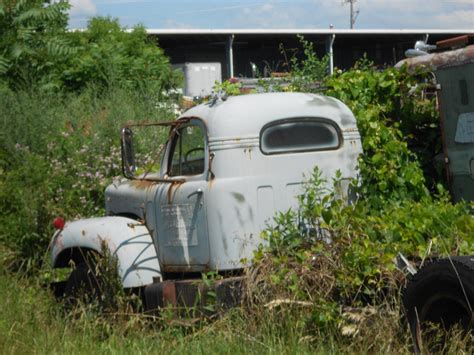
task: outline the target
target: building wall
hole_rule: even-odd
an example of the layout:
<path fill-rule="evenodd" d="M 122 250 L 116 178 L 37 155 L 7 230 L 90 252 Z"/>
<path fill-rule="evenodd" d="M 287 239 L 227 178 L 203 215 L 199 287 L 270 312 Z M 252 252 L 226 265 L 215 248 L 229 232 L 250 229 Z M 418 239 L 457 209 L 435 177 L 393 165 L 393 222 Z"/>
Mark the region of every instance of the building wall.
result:
<path fill-rule="evenodd" d="M 379 31 L 355 31 L 350 32 L 336 33 L 333 46 L 334 56 L 334 66 L 343 69 L 349 68 L 366 53 L 368 58 L 380 66 L 390 66 L 403 59 L 405 50 L 413 48 L 416 41 L 425 39 L 426 33 L 430 34 L 428 43 L 433 44 L 440 40 L 466 34 L 466 31 L 437 31 L 432 34 L 429 30 L 423 31 L 393 31 L 389 32 Z M 250 77 L 252 73 L 250 63 L 255 63 L 262 75 L 267 67 L 272 71 L 288 71 L 288 62 L 293 54 L 301 58 L 302 54 L 302 48 L 295 31 L 288 33 L 281 31 L 274 33 L 270 32 L 260 31 L 253 33 L 249 31 L 235 31 L 233 45 L 234 77 Z M 150 30 L 149 35 L 153 37 L 169 57 L 173 64 L 188 62 L 221 62 L 223 79 L 230 77 L 227 47 L 229 37 L 233 31 L 203 31 L 169 31 Z M 330 35 L 327 31 L 323 33 L 302 30 L 306 39 L 314 43 L 314 48 L 319 56 L 323 56 L 327 50 L 327 42 Z"/>

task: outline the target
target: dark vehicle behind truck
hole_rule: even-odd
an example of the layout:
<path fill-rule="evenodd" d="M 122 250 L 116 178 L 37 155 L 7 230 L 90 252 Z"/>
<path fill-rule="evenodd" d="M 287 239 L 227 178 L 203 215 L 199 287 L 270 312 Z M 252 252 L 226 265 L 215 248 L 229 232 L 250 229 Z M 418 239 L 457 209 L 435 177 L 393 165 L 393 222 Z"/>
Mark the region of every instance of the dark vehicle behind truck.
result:
<path fill-rule="evenodd" d="M 409 69 L 424 67 L 433 73 L 440 118 L 440 132 L 443 149 L 443 162 L 447 183 L 454 202 L 474 200 L 474 36 L 467 35 L 436 43 L 433 53 L 425 53 L 399 62 L 396 67 L 407 65 Z M 404 292 L 404 303 L 417 350 L 419 350 L 422 339 L 423 323 L 432 322 L 447 328 L 459 323 L 464 329 L 472 329 L 474 318 L 474 256 L 457 256 L 432 260 L 411 276 Z"/>

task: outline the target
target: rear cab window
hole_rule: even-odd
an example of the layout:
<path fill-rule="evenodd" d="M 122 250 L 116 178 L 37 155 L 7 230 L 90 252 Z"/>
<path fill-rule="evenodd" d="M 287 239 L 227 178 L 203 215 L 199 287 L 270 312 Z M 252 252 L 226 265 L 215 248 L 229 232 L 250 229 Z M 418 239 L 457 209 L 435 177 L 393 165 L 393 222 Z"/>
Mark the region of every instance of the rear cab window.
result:
<path fill-rule="evenodd" d="M 260 134 L 260 148 L 263 153 L 267 155 L 276 154 L 330 150 L 337 150 L 342 144 L 342 136 L 339 128 L 333 121 L 323 118 L 302 117 L 304 118 L 294 118 L 279 120 L 268 124 L 263 127 Z"/>

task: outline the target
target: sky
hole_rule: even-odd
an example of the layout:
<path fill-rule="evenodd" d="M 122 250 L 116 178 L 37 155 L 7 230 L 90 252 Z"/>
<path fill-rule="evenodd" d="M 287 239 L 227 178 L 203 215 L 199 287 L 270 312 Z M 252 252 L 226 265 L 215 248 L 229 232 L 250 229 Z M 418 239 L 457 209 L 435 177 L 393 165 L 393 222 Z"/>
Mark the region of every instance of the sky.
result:
<path fill-rule="evenodd" d="M 121 24 L 127 28 L 142 23 L 146 28 L 163 29 L 296 29 L 327 29 L 331 24 L 337 29 L 349 29 L 350 6 L 344 3 L 348 0 L 233 0 L 85 0 L 70 0 L 71 6 L 69 27 L 74 28 L 84 28 L 87 24 L 87 20 L 93 16 L 110 16 L 119 19 Z M 474 30 L 474 0 L 357 0 L 354 7 L 359 11 L 355 25 L 355 29 L 467 29 Z"/>

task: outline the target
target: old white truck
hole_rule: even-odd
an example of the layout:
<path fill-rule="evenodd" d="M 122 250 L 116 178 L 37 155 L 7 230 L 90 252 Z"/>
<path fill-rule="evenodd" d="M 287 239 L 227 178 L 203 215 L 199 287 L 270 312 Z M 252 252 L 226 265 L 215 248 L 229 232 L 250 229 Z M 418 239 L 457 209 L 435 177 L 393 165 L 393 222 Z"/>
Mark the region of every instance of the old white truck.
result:
<path fill-rule="evenodd" d="M 271 221 L 276 212 L 298 207 L 296 196 L 302 192 L 303 183 L 316 165 L 329 180 L 339 170 L 342 174 L 343 191 L 348 189 L 350 179 L 356 177 L 357 156 L 362 152 L 361 141 L 354 116 L 347 106 L 336 99 L 320 95 L 297 93 L 267 93 L 230 97 L 216 97 L 209 102 L 192 108 L 172 122 L 127 125 L 122 131 L 122 159 L 125 178 L 108 186 L 106 190 L 106 216 L 69 222 L 59 228 L 52 238 L 51 249 L 52 264 L 56 268 L 66 267 L 72 263 L 75 267 L 65 286 L 66 293 L 74 293 L 81 283 L 88 281 L 93 271 L 86 261 L 87 255 L 101 253 L 104 244 L 117 259 L 119 274 L 123 287 L 128 289 L 143 288 L 146 298 L 146 309 L 152 309 L 168 303 L 191 302 L 199 287 L 195 281 L 203 272 L 214 271 L 225 276 L 217 288 L 224 301 L 228 294 L 224 284 L 239 282 L 240 273 L 251 261 L 254 251 L 262 241 L 261 232 Z M 170 130 L 157 169 L 141 169 L 137 164 L 134 152 L 134 141 L 137 128 L 153 129 L 157 126 Z"/>

